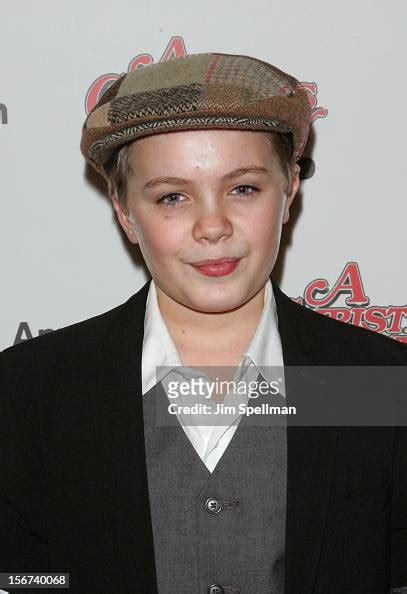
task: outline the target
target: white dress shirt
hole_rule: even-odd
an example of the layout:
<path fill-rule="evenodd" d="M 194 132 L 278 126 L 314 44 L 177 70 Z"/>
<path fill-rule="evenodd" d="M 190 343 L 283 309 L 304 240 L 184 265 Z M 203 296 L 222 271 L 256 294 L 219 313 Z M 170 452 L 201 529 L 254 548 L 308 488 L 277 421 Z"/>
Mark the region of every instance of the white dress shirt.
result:
<path fill-rule="evenodd" d="M 161 314 L 157 301 L 156 286 L 152 278 L 147 298 L 144 327 L 144 335 L 142 355 L 142 390 L 143 396 L 160 381 L 168 397 L 168 382 L 176 378 L 180 381 L 190 378 L 207 378 L 206 374 L 184 365 Z M 283 356 L 278 326 L 277 311 L 271 282 L 269 278 L 265 288 L 263 311 L 254 335 L 234 377 L 235 382 L 243 382 L 256 381 L 259 373 L 269 383 L 277 378 L 270 367 L 279 367 L 282 378 L 280 393 L 284 394 Z M 191 415 L 177 414 L 177 418 L 191 443 L 209 471 L 213 471 L 236 431 L 243 414 L 210 416 L 211 419 L 216 419 L 216 423 L 208 425 L 208 417 L 204 419 L 206 424 L 198 424 L 204 416 L 196 415 L 191 421 Z M 240 402 L 247 404 L 248 396 L 235 394 L 226 394 L 224 404 Z M 201 402 L 207 405 L 209 401 L 202 396 Z"/>

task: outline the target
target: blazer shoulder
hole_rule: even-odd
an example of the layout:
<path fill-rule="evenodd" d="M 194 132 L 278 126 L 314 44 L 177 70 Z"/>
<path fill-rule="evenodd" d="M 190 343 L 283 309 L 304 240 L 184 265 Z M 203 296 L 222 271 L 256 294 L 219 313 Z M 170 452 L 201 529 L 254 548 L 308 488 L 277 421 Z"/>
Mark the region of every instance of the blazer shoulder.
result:
<path fill-rule="evenodd" d="M 407 344 L 369 329 L 331 318 L 326 315 L 305 306 L 293 300 L 285 294 L 277 287 L 276 291 L 281 306 L 280 311 L 284 319 L 283 324 L 285 328 L 289 324 L 295 326 L 304 343 L 306 343 L 311 351 L 312 345 L 321 345 L 325 347 L 328 359 L 341 358 L 345 364 L 353 364 L 362 365 L 366 364 L 381 365 L 391 364 L 396 365 L 407 365 Z"/>
<path fill-rule="evenodd" d="M 4 365 L 20 365 L 26 363 L 32 364 L 36 361 L 43 363 L 47 360 L 49 365 L 53 359 L 67 357 L 72 358 L 76 356 L 86 362 L 86 358 L 95 350 L 97 350 L 115 326 L 125 327 L 129 320 L 133 317 L 137 317 L 139 322 L 144 320 L 145 298 L 149 289 L 145 284 L 141 289 L 124 302 L 107 311 L 83 320 L 30 339 L 4 349 L 0 354 L 0 362 Z"/>

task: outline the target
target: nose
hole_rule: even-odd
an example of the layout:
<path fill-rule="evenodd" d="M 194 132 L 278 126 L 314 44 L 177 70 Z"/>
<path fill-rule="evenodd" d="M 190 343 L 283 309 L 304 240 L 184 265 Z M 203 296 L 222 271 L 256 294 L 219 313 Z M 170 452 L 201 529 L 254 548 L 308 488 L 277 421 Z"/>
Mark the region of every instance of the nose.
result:
<path fill-rule="evenodd" d="M 233 231 L 232 223 L 224 210 L 219 204 L 213 204 L 201 209 L 197 214 L 193 229 L 194 238 L 198 241 L 205 240 L 209 242 L 217 242 L 223 237 L 228 237 L 232 235 Z"/>

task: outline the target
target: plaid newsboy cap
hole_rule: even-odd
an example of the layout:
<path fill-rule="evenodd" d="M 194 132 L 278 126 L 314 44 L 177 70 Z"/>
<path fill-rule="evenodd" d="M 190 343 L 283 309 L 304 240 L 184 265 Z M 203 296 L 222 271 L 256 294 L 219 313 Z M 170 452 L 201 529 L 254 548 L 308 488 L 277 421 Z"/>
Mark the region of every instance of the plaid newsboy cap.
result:
<path fill-rule="evenodd" d="M 119 148 L 128 142 L 155 134 L 181 130 L 206 129 L 232 129 L 273 131 L 293 134 L 294 157 L 297 161 L 302 153 L 308 137 L 311 115 L 311 109 L 307 90 L 298 80 L 268 63 L 248 56 L 217 53 L 202 53 L 189 55 L 139 68 L 120 77 L 102 96 L 85 121 L 82 132 L 81 150 L 85 158 L 103 177 L 108 178 L 109 164 Z"/>

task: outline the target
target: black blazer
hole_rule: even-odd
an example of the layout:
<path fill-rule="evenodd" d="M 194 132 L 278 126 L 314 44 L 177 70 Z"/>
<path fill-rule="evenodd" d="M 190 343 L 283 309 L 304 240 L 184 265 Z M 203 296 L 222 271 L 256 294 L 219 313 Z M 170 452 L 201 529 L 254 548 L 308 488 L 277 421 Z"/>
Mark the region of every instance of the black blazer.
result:
<path fill-rule="evenodd" d="M 157 592 L 145 456 L 141 391 L 141 361 L 145 305 L 149 282 L 128 301 L 106 313 L 4 350 L 0 356 L 0 572 L 71 572 L 71 593 L 152 594 Z M 288 482 L 286 536 L 286 594 L 384 594 L 397 587 L 407 585 L 407 440 L 405 427 L 288 427 Z M 407 347 L 372 332 L 329 319 L 290 300 L 273 282 L 285 365 L 406 365 Z"/>

